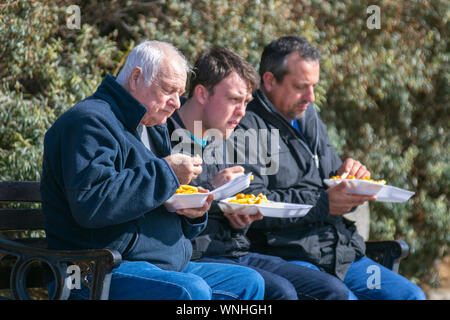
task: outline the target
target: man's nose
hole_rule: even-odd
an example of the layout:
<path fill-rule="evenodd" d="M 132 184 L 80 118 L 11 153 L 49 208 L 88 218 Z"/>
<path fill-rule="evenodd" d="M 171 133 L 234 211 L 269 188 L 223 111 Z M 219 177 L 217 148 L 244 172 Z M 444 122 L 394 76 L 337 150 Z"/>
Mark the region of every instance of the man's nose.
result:
<path fill-rule="evenodd" d="M 174 108 L 177 109 L 179 109 L 181 105 L 180 98 L 180 97 L 178 93 L 173 93 L 175 94 L 172 94 L 169 100 L 170 105 Z"/>
<path fill-rule="evenodd" d="M 308 88 L 307 99 L 305 99 L 309 102 L 314 102 L 315 100 L 314 88 L 313 86 L 309 86 Z"/>
<path fill-rule="evenodd" d="M 244 117 L 245 116 L 245 112 L 247 104 L 245 101 L 243 102 L 236 108 L 235 113 L 236 116 Z"/>

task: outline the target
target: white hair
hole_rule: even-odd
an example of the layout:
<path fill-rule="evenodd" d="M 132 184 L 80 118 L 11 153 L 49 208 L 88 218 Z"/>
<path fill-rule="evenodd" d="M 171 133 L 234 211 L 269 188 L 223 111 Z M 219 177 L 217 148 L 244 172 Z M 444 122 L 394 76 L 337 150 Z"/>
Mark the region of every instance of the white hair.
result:
<path fill-rule="evenodd" d="M 120 71 L 116 79 L 117 82 L 123 86 L 128 81 L 132 71 L 137 67 L 141 69 L 144 79 L 146 87 L 150 86 L 153 80 L 159 71 L 164 55 L 171 51 L 177 55 L 178 55 L 186 71 L 189 72 L 190 70 L 186 59 L 180 51 L 170 43 L 153 40 L 151 41 L 145 41 L 141 43 L 132 50 L 127 58 L 123 67 Z"/>

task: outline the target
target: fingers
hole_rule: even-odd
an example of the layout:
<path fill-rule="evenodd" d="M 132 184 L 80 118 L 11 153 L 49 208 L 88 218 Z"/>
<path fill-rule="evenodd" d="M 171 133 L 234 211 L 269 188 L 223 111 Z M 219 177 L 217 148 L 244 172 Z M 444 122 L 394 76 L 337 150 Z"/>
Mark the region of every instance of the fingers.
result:
<path fill-rule="evenodd" d="M 355 194 L 349 194 L 345 192 L 348 187 L 347 181 L 343 181 L 332 188 L 327 189 L 329 205 L 329 210 L 331 215 L 339 215 L 347 213 L 354 207 L 361 205 L 367 201 L 372 201 L 376 200 L 376 196 L 372 196 Z"/>
<path fill-rule="evenodd" d="M 247 226 L 248 226 L 255 221 L 263 219 L 263 215 L 259 212 L 256 214 L 249 215 L 245 214 L 237 214 L 224 212 L 224 216 L 228 219 L 231 226 L 236 229 L 241 229 Z"/>
<path fill-rule="evenodd" d="M 196 156 L 192 158 L 194 166 L 198 166 L 199 165 L 201 166 L 203 161 L 201 157 L 198 155 L 196 155 Z"/>
<path fill-rule="evenodd" d="M 376 196 L 359 195 L 355 194 L 348 194 L 346 198 L 348 206 L 350 206 L 350 208 L 361 205 L 367 201 L 372 201 L 376 200 Z"/>
<path fill-rule="evenodd" d="M 254 217 L 254 221 L 261 220 L 262 220 L 264 216 L 258 211 L 258 213 L 252 216 Z"/>
<path fill-rule="evenodd" d="M 356 179 L 359 179 L 367 177 L 370 178 L 370 173 L 365 166 L 361 164 L 361 165 L 358 170 L 354 175 Z"/>
<path fill-rule="evenodd" d="M 231 167 L 224 170 L 228 170 L 233 173 L 244 173 L 245 171 L 245 169 L 241 166 L 235 166 Z"/>
<path fill-rule="evenodd" d="M 235 166 L 228 168 L 221 171 L 217 174 L 222 176 L 222 180 L 225 182 L 226 182 L 230 181 L 239 176 L 243 175 L 245 170 L 244 169 L 242 166 Z"/>
<path fill-rule="evenodd" d="M 201 174 L 202 170 L 202 168 L 201 164 L 199 165 L 193 165 L 192 169 L 191 167 L 192 173 L 192 179 L 198 178 L 196 177 Z"/>
<path fill-rule="evenodd" d="M 346 181 L 344 180 L 328 189 L 331 192 L 344 192 L 349 187 Z"/>
<path fill-rule="evenodd" d="M 233 228 L 238 229 L 244 228 L 246 226 L 250 223 L 248 220 L 248 215 L 242 215 L 230 213 L 224 213 L 224 216 L 228 218 L 230 224 Z"/>
<path fill-rule="evenodd" d="M 210 191 L 207 189 L 202 188 L 204 187 L 199 186 L 197 188 L 200 193 L 207 193 Z"/>
<path fill-rule="evenodd" d="M 344 192 L 350 187 L 346 181 L 343 181 L 338 184 L 329 189 L 329 190 L 337 195 L 336 198 L 338 198 L 340 202 L 347 203 L 352 207 L 356 205 L 359 205 L 367 201 L 369 201 L 376 200 L 376 196 L 363 195 L 359 194 L 352 194 Z"/>
<path fill-rule="evenodd" d="M 369 177 L 370 179 L 370 173 L 365 166 L 358 161 L 355 160 L 351 158 L 347 158 L 341 166 L 341 167 L 338 171 L 338 175 L 342 175 L 344 173 L 348 173 L 349 176 L 355 176 L 356 179 L 360 179 L 362 178 Z"/>
<path fill-rule="evenodd" d="M 350 175 L 350 171 L 353 165 L 354 160 L 350 158 L 347 158 L 343 163 L 339 169 L 338 171 L 338 175 L 342 176 L 344 172 Z"/>
<path fill-rule="evenodd" d="M 189 218 L 197 218 L 203 216 L 210 208 L 212 202 L 214 198 L 214 194 L 210 194 L 205 201 L 205 202 L 201 208 L 190 208 L 177 210 L 176 213 L 180 215 L 183 215 Z"/>
<path fill-rule="evenodd" d="M 216 188 L 244 174 L 245 169 L 241 166 L 232 166 L 234 167 L 227 168 L 220 171 L 210 180 L 211 185 L 215 188 Z"/>
<path fill-rule="evenodd" d="M 329 202 L 329 207 L 331 216 L 332 215 L 339 215 L 347 213 L 354 207 L 361 205 L 367 201 L 377 200 L 375 196 L 370 196 L 352 195 L 348 195 L 348 196 L 344 198 L 339 201 Z"/>
<path fill-rule="evenodd" d="M 191 180 L 197 178 L 201 174 L 202 170 L 202 160 L 200 156 L 192 157 L 184 154 L 176 153 L 178 154 L 173 154 L 166 157 L 165 158 L 173 170 L 178 179 L 181 184 L 189 184 Z"/>

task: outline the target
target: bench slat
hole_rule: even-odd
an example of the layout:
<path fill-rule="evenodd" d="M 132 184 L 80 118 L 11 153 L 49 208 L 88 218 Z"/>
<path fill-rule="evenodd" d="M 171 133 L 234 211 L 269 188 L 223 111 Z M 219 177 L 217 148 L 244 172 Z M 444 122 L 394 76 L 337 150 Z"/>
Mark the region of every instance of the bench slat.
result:
<path fill-rule="evenodd" d="M 30 209 L 7 208 L 3 209 L 0 209 L 0 230 L 35 230 L 44 229 L 45 217 L 41 210 L 42 209 Z"/>
<path fill-rule="evenodd" d="M 40 181 L 0 181 L 0 201 L 13 202 L 41 202 L 40 187 Z"/>

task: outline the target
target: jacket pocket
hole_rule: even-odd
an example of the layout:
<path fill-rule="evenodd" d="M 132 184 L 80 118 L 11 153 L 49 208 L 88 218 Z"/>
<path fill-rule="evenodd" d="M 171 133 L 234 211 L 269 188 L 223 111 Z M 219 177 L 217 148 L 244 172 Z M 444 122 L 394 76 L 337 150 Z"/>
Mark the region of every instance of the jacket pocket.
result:
<path fill-rule="evenodd" d="M 132 236 L 122 254 L 124 257 L 130 252 L 132 252 L 138 242 L 139 238 L 139 232 L 136 231 Z"/>

